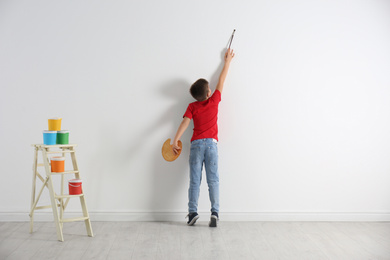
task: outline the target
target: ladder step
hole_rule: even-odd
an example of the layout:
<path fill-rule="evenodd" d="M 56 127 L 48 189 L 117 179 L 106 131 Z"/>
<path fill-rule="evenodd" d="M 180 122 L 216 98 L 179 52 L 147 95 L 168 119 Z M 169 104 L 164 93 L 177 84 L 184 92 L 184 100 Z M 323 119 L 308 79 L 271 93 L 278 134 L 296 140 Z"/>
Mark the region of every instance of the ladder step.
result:
<path fill-rule="evenodd" d="M 52 145 L 36 144 L 32 144 L 32 146 L 39 148 L 52 148 L 56 147 L 61 148 L 66 148 L 75 147 L 78 145 L 76 144 L 64 144 Z"/>
<path fill-rule="evenodd" d="M 48 206 L 37 206 L 33 209 L 35 210 L 33 211 L 41 209 L 52 208 L 52 206 L 50 205 L 46 205 Z M 60 207 L 62 205 L 58 204 L 57 203 L 57 207 Z"/>
<path fill-rule="evenodd" d="M 66 171 L 62 172 L 52 172 L 49 174 L 53 175 L 66 174 L 72 174 L 79 173 L 79 171 Z"/>
<path fill-rule="evenodd" d="M 90 218 L 88 217 L 80 217 L 78 218 L 72 218 L 62 219 L 59 221 L 63 223 L 67 222 L 71 222 L 78 221 L 87 220 Z"/>
<path fill-rule="evenodd" d="M 79 194 L 77 195 L 56 195 L 55 197 L 56 199 L 61 198 L 66 198 L 81 197 L 85 195 L 83 194 Z"/>
<path fill-rule="evenodd" d="M 46 205 L 48 206 L 41 206 L 35 207 L 35 210 L 48 208 L 52 208 L 52 206 L 50 205 Z"/>
<path fill-rule="evenodd" d="M 59 150 L 57 151 L 49 151 L 45 153 L 47 154 L 51 154 L 66 153 L 73 153 L 76 151 L 72 150 Z"/>

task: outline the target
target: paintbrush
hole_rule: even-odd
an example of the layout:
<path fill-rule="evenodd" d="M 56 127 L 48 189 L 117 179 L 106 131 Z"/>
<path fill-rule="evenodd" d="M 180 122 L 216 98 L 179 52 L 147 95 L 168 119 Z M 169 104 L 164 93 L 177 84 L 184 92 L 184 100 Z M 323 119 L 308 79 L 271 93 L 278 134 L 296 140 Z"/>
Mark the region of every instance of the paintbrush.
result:
<path fill-rule="evenodd" d="M 232 34 L 229 40 L 229 44 L 228 49 L 230 49 L 233 39 L 235 31 L 237 30 L 235 29 L 234 29 Z"/>

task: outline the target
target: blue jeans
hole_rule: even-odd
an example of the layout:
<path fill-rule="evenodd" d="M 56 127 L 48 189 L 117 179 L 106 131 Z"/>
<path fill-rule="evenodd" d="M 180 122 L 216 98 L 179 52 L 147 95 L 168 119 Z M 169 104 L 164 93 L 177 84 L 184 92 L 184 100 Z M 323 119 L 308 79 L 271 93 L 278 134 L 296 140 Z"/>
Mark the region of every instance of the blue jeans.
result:
<path fill-rule="evenodd" d="M 190 157 L 189 161 L 190 167 L 190 181 L 188 195 L 189 193 L 189 201 L 188 205 L 189 209 L 189 213 L 197 212 L 198 202 L 200 187 L 202 177 L 202 173 L 203 163 L 205 166 L 206 174 L 209 191 L 209 196 L 211 204 L 211 212 L 219 212 L 219 184 L 218 161 L 218 151 L 217 144 L 215 140 L 210 138 L 204 139 L 194 140 L 191 144 Z"/>

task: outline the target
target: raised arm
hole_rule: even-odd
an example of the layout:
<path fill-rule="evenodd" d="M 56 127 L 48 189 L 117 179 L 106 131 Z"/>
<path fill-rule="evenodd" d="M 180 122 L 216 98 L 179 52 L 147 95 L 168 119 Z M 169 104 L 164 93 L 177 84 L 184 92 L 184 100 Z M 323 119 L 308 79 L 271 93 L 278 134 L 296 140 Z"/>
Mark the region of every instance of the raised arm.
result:
<path fill-rule="evenodd" d="M 220 75 L 218 83 L 216 87 L 216 89 L 220 91 L 222 94 L 222 92 L 224 85 L 225 80 L 228 73 L 229 67 L 230 67 L 230 63 L 234 56 L 235 55 L 233 51 L 230 48 L 226 51 L 225 56 L 225 63 Z"/>
<path fill-rule="evenodd" d="M 187 117 L 184 117 L 178 129 L 173 142 L 173 150 L 174 154 L 177 154 L 180 149 L 181 149 L 178 145 L 178 141 L 179 141 L 182 135 L 185 131 L 189 125 L 191 119 Z"/>

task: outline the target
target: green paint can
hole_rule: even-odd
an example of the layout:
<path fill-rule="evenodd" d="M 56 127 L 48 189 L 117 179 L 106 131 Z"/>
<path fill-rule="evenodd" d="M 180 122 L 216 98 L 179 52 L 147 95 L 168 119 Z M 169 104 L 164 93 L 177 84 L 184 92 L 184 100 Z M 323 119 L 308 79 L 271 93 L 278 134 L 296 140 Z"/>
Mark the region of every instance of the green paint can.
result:
<path fill-rule="evenodd" d="M 57 137 L 56 144 L 69 144 L 69 131 L 67 130 L 62 130 L 57 132 Z"/>

